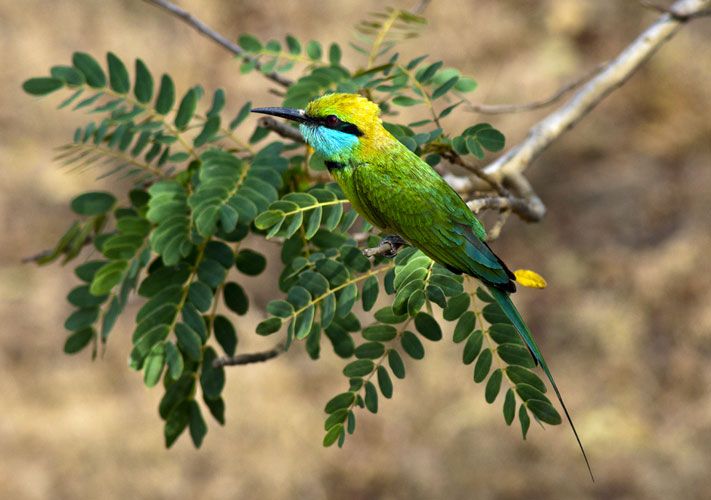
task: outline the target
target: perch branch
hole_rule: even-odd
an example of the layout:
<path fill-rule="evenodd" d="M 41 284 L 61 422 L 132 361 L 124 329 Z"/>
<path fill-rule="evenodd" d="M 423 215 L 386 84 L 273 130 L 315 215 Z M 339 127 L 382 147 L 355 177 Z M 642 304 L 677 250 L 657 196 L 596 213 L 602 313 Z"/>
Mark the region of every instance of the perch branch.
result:
<path fill-rule="evenodd" d="M 655 22 L 641 34 L 600 72 L 574 94 L 569 101 L 531 128 L 526 139 L 483 169 L 488 174 L 504 183 L 507 176 L 524 171 L 550 144 L 584 117 L 603 99 L 620 86 L 650 57 L 681 28 L 684 19 L 690 19 L 696 14 L 706 10 L 711 0 L 678 0 Z"/>
<path fill-rule="evenodd" d="M 711 9 L 704 9 L 688 14 L 683 14 L 676 11 L 673 7 L 671 8 L 653 3 L 647 0 L 637 0 L 644 7 L 664 13 L 668 13 L 676 19 L 682 22 L 699 17 L 711 16 Z"/>
<path fill-rule="evenodd" d="M 208 37 L 222 46 L 232 53 L 250 62 L 254 62 L 257 69 L 261 68 L 261 63 L 254 58 L 250 56 L 240 47 L 212 29 L 197 19 L 190 13 L 166 0 L 143 0 L 156 5 L 164 9 L 179 18 L 202 34 Z M 276 83 L 285 87 L 290 86 L 293 82 L 289 79 L 273 71 L 263 74 L 268 78 Z"/>
<path fill-rule="evenodd" d="M 261 352 L 241 354 L 233 357 L 222 357 L 214 360 L 212 365 L 216 368 L 226 366 L 243 365 L 267 361 L 276 357 L 285 352 L 284 345 L 280 344 L 269 350 Z"/>
<path fill-rule="evenodd" d="M 287 124 L 268 117 L 263 117 L 258 120 L 258 125 L 263 128 L 270 130 L 285 138 L 302 143 L 306 143 L 298 129 Z"/>

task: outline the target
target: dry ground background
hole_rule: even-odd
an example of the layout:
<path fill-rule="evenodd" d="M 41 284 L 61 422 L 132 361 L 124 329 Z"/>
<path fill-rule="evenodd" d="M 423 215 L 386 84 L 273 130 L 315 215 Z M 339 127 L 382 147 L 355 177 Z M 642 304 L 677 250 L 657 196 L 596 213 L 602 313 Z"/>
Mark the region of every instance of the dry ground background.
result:
<path fill-rule="evenodd" d="M 513 268 L 533 267 L 550 281 L 547 291 L 522 291 L 516 298 L 552 367 L 588 451 L 598 481 L 591 485 L 568 427 L 534 428 L 524 443 L 518 429 L 504 426 L 500 404 L 489 406 L 460 360 L 460 347 L 444 341 L 429 348 L 425 361 L 408 367 L 409 378 L 396 384 L 394 400 L 382 403 L 379 416 L 361 415 L 359 429 L 342 450 L 321 448 L 323 403 L 343 387 L 340 359 L 311 363 L 299 349 L 266 364 L 228 370 L 226 427 L 212 425 L 202 449 L 195 451 L 186 436 L 166 452 L 156 407 L 161 391 L 145 389 L 139 376 L 126 368 L 131 322 L 126 320 L 112 335 L 106 358 L 92 363 L 85 353 L 73 358 L 63 355 L 63 321 L 69 310 L 63 297 L 76 281 L 69 268 L 20 265 L 21 258 L 50 246 L 69 223 L 68 199 L 94 185 L 94 175 L 68 175 L 52 163 L 53 147 L 64 143 L 84 116 L 55 108 L 61 97 L 34 100 L 19 90 L 24 78 L 45 74 L 51 65 L 68 63 L 74 50 L 84 50 L 102 59 L 109 49 L 128 61 L 141 56 L 155 75 L 170 71 L 180 90 L 199 82 L 209 91 L 224 87 L 233 113 L 248 98 L 261 105 L 275 105 L 267 80 L 241 76 L 229 54 L 165 13 L 138 0 L 0 1 L 0 157 L 3 161 L 0 194 L 0 408 L 0 497 L 4 499 L 153 498 L 397 499 L 402 498 L 707 498 L 711 487 L 711 277 L 711 19 L 698 20 L 683 30 L 619 90 L 539 159 L 528 174 L 550 212 L 543 222 L 532 226 L 511 219 L 495 248 Z M 525 102 L 541 98 L 597 63 L 615 55 L 657 16 L 630 0 L 434 0 L 428 8 L 429 30 L 402 52 L 412 56 L 427 52 L 475 78 L 481 84 L 472 101 L 492 103 Z M 348 41 L 353 23 L 381 1 L 182 1 L 181 5 L 230 38 L 247 31 L 265 39 L 292 33 L 303 40 Z M 480 120 L 491 120 L 514 145 L 543 112 L 489 118 L 462 114 L 449 119 L 453 131 Z M 243 352 L 262 348 L 268 344 L 243 333 L 240 346 Z M 274 291 L 255 282 L 256 303 L 264 305 Z M 261 317 L 257 310 L 239 327 L 247 333 Z M 395 7 L 412 8 L 413 1 L 392 0 Z M 346 47 L 346 61 L 354 61 L 358 54 Z"/>

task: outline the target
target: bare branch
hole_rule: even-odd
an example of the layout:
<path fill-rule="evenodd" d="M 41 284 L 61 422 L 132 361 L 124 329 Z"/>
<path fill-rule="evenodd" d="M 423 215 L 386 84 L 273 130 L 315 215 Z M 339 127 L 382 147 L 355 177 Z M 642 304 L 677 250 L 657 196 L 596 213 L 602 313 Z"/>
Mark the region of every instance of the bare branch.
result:
<path fill-rule="evenodd" d="M 647 0 L 637 0 L 641 5 L 647 8 L 663 13 L 667 13 L 679 21 L 683 22 L 700 17 L 711 16 L 711 9 L 704 9 L 688 14 L 681 14 L 672 7 L 672 8 L 656 4 Z"/>
<path fill-rule="evenodd" d="M 577 79 L 565 85 L 559 89 L 550 97 L 542 100 L 529 103 L 508 105 L 469 105 L 464 110 L 488 114 L 500 114 L 513 113 L 533 110 L 545 107 L 555 103 L 561 99 L 571 91 L 583 84 L 607 66 L 607 61 L 597 65 L 593 68 Z"/>
<path fill-rule="evenodd" d="M 263 117 L 258 120 L 258 125 L 263 128 L 270 130 L 285 138 L 298 142 L 306 143 L 298 129 L 291 126 L 286 123 L 278 121 L 272 118 L 267 117 Z"/>
<path fill-rule="evenodd" d="M 523 172 L 549 145 L 591 111 L 597 104 L 614 90 L 619 87 L 650 57 L 682 27 L 680 17 L 690 19 L 695 13 L 704 12 L 711 0 L 677 0 L 670 9 L 676 14 L 665 13 L 614 59 L 608 64 L 606 68 L 575 93 L 568 102 L 531 128 L 526 139 L 503 155 L 482 170 L 493 178 L 502 181 L 513 174 Z"/>
<path fill-rule="evenodd" d="M 257 69 L 261 69 L 261 64 L 254 58 L 248 55 L 243 49 L 220 34 L 213 30 L 190 14 L 190 13 L 166 0 L 143 0 L 149 3 L 155 4 L 181 19 L 196 30 L 219 44 L 234 54 L 250 62 L 254 62 Z M 264 75 L 268 78 L 276 83 L 285 87 L 290 86 L 293 82 L 289 79 L 273 71 Z"/>
<path fill-rule="evenodd" d="M 217 368 L 225 366 L 243 365 L 267 361 L 276 357 L 286 351 L 283 344 L 279 344 L 270 350 L 261 352 L 243 354 L 232 357 L 223 357 L 213 360 L 213 367 Z"/>

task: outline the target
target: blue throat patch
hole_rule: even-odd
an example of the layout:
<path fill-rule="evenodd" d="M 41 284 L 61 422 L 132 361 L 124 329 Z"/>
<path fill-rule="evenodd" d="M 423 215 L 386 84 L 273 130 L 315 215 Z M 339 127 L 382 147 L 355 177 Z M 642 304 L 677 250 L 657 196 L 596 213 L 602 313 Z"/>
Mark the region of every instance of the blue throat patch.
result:
<path fill-rule="evenodd" d="M 327 160 L 339 162 L 346 162 L 350 156 L 353 149 L 359 142 L 359 138 L 355 135 L 321 126 L 301 124 L 299 128 L 302 135 L 308 144 L 312 147 Z"/>

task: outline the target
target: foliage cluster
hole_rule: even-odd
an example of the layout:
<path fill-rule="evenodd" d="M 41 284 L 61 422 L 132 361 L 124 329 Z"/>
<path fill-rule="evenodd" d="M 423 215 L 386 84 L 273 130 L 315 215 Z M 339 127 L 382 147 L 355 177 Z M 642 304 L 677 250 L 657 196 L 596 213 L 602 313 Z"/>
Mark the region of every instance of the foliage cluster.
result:
<path fill-rule="evenodd" d="M 79 261 L 74 271 L 83 284 L 71 290 L 66 298 L 76 308 L 64 323 L 70 333 L 63 349 L 72 355 L 90 346 L 93 357 L 105 347 L 109 334 L 133 292 L 144 300 L 137 313 L 129 366 L 142 372 L 146 386 L 162 385 L 164 394 L 159 406 L 168 447 L 188 428 L 195 446 L 200 446 L 207 431 L 204 408 L 221 424 L 225 422 L 224 368 L 216 359 L 237 353 L 239 335 L 250 334 L 234 324 L 250 307 L 250 294 L 241 277 L 260 275 L 269 263 L 256 249 L 267 239 L 281 246 L 278 280 L 283 297 L 266 305 L 267 318 L 255 328 L 258 335 L 279 335 L 286 351 L 300 342 L 310 357 L 318 360 L 324 339 L 344 361 L 348 389 L 327 402 L 324 445 L 341 444 L 355 428 L 355 408 L 378 411 L 379 399 L 393 396 L 393 378 L 405 378 L 403 355 L 417 361 L 425 356 L 425 343 L 441 341 L 443 334 L 433 307 L 441 308 L 444 321 L 456 322 L 453 341 L 463 345 L 462 362 L 473 365 L 473 381 L 485 384 L 485 400 L 492 404 L 505 386 L 503 412 L 507 425 L 518 415 L 524 439 L 532 419 L 555 425 L 562 420 L 545 395 L 546 387 L 533 370 L 533 361 L 512 325 L 486 292 L 409 247 L 392 260 L 380 257 L 370 260 L 362 255 L 363 244 L 377 245 L 376 235 L 357 242 L 350 231 L 357 218 L 338 186 L 327 179 L 322 162 L 299 142 L 265 141 L 270 131 L 258 126 L 246 136 L 242 126 L 252 104 L 246 102 L 228 122 L 225 91 L 216 89 L 204 113 L 197 112 L 205 91 L 197 85 L 178 97 L 172 77 L 163 74 L 158 85 L 142 60 L 135 60 L 133 80 L 119 56 L 107 53 L 107 72 L 91 55 L 76 52 L 71 65 L 53 66 L 48 77 L 31 78 L 22 85 L 29 94 L 42 96 L 64 88 L 72 92 L 58 107 L 84 111 L 97 119 L 76 130 L 72 142 L 60 149 L 59 160 L 77 170 L 100 169 L 100 178 L 115 174 L 132 179 L 128 193 L 88 192 L 75 197 L 70 205 L 78 218 L 39 263 Z M 245 52 L 241 72 L 300 72 L 300 77 L 284 91 L 284 106 L 301 107 L 314 97 L 329 91 L 362 93 L 380 105 L 389 131 L 434 167 L 445 158 L 469 155 L 482 159 L 485 152 L 503 149 L 504 136 L 489 124 L 475 124 L 459 134 L 445 133 L 441 122 L 477 87 L 473 80 L 423 55 L 403 62 L 393 47 L 420 32 L 424 19 L 397 10 L 385 10 L 357 26 L 358 43 L 350 45 L 367 59 L 361 69 L 343 67 L 341 45 L 331 44 L 325 57 L 320 42 L 303 43 L 294 37 L 263 43 L 248 34 L 238 39 Z M 420 106 L 424 118 L 408 125 L 395 123 L 398 107 Z M 383 292 L 389 305 L 372 311 Z M 370 319 L 354 312 L 357 302 Z M 229 312 L 217 312 L 221 300 Z M 361 232 L 373 229 L 363 222 Z"/>

